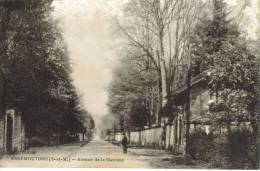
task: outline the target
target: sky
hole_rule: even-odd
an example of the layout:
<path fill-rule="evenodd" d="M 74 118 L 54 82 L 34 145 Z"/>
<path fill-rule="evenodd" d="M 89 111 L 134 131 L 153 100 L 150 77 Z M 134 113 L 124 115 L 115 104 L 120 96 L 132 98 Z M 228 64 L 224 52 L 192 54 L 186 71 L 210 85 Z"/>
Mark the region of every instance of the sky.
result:
<path fill-rule="evenodd" d="M 114 12 L 118 13 L 117 9 L 112 0 L 111 2 L 104 0 L 56 0 L 54 3 L 54 17 L 58 20 L 60 28 L 63 30 L 63 35 L 69 51 L 72 64 L 73 72 L 72 76 L 74 83 L 80 94 L 82 94 L 82 104 L 92 115 L 95 121 L 97 122 L 101 121 L 102 116 L 108 113 L 108 109 L 106 105 L 108 98 L 107 88 L 112 77 L 112 69 L 116 58 L 113 38 L 111 36 L 111 30 L 109 25 L 109 21 Z"/>
<path fill-rule="evenodd" d="M 59 21 L 59 25 L 63 32 L 63 35 L 69 51 L 72 62 L 73 72 L 72 77 L 74 81 L 74 84 L 82 95 L 82 104 L 92 115 L 96 123 L 99 124 L 103 116 L 109 112 L 106 105 L 108 98 L 108 94 L 107 89 L 112 78 L 112 69 L 116 64 L 117 54 L 115 48 L 117 44 L 114 37 L 111 36 L 110 22 L 111 16 L 116 14 L 121 15 L 120 7 L 122 6 L 122 0 L 55 0 L 53 4 L 54 8 L 53 17 Z M 245 26 L 244 30 L 248 35 L 248 39 L 256 39 L 260 34 L 260 16 L 259 11 L 260 7 L 257 4 L 258 0 L 226 0 L 230 7 L 239 8 L 243 2 L 249 2 L 249 6 L 245 8 L 243 12 L 246 17 L 244 18 Z"/>

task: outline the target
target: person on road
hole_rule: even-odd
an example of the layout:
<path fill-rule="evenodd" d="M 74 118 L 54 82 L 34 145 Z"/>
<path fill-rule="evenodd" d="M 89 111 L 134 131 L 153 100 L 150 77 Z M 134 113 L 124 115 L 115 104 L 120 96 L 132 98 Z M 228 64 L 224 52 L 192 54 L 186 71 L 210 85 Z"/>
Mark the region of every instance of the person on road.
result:
<path fill-rule="evenodd" d="M 127 153 L 127 150 L 128 140 L 126 136 L 125 134 L 122 140 L 123 153 Z"/>

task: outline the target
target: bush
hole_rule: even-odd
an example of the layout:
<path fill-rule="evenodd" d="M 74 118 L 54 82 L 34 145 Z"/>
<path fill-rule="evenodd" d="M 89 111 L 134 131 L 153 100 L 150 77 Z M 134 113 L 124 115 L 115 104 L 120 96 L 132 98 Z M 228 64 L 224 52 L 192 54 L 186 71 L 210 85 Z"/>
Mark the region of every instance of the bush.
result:
<path fill-rule="evenodd" d="M 0 149 L 0 160 L 1 160 L 4 154 L 4 151 L 1 147 Z"/>
<path fill-rule="evenodd" d="M 47 145 L 47 141 L 46 138 L 38 137 L 32 137 L 28 139 L 28 145 L 27 143 L 28 147 L 39 147 Z"/>
<path fill-rule="evenodd" d="M 212 135 L 212 134 L 207 135 L 203 130 L 199 130 L 195 132 L 190 135 L 190 141 L 188 150 L 190 155 L 194 159 L 206 161 L 210 163 L 210 167 L 214 168 L 233 169 L 256 169 L 257 162 L 256 161 L 256 138 L 250 130 L 246 129 L 231 130 L 233 131 L 229 134 Z"/>
<path fill-rule="evenodd" d="M 227 154 L 228 148 L 228 141 L 226 135 L 222 135 L 224 134 L 220 135 L 219 135 L 214 138 L 212 144 L 213 144 L 213 148 L 209 151 L 209 159 L 210 167 L 217 168 L 229 168 L 229 163 Z"/>
<path fill-rule="evenodd" d="M 244 129 L 242 130 L 237 130 L 232 132 L 228 137 L 229 142 L 228 147 L 228 152 L 227 154 L 229 159 L 230 167 L 236 169 L 251 169 L 256 168 L 256 138 L 251 131 L 247 130 L 248 129 Z"/>
<path fill-rule="evenodd" d="M 208 155 L 211 150 L 213 147 L 212 141 L 213 137 L 212 134 L 207 135 L 205 131 L 201 129 L 200 129 L 195 132 L 194 132 L 190 135 L 189 140 L 188 151 L 192 158 L 192 159 L 199 160 L 208 161 L 209 157 Z"/>
<path fill-rule="evenodd" d="M 212 151 L 211 163 L 212 167 L 215 167 L 229 169 L 256 169 L 256 138 L 250 130 L 246 129 L 239 130 L 238 128 L 238 130 L 234 130 L 228 135 L 222 135 L 219 137 L 215 138 L 214 142 L 215 146 L 214 151 Z"/>

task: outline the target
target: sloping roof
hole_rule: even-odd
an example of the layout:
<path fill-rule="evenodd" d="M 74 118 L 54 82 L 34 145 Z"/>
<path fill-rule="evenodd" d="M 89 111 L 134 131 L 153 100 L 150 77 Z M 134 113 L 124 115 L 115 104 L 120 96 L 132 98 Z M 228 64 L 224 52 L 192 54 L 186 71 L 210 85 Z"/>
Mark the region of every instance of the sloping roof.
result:
<path fill-rule="evenodd" d="M 205 71 L 201 73 L 196 76 L 191 78 L 191 87 L 192 87 L 197 84 L 201 82 L 207 81 L 209 76 L 209 72 L 207 71 Z M 187 82 L 186 82 L 182 84 L 176 89 L 175 89 L 171 95 L 168 96 L 171 97 L 172 97 L 180 94 L 184 92 L 187 88 Z"/>

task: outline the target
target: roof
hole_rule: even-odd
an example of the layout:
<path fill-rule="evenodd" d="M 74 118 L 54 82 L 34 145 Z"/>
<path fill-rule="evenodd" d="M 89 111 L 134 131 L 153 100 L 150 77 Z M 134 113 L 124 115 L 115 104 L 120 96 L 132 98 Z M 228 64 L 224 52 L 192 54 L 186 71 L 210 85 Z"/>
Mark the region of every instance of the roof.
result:
<path fill-rule="evenodd" d="M 191 87 L 193 87 L 193 86 L 198 84 L 199 83 L 203 82 L 208 81 L 208 78 L 210 74 L 208 71 L 203 71 L 205 72 L 202 72 L 194 77 L 191 78 Z M 173 90 L 173 93 L 167 97 L 173 97 L 178 95 L 182 93 L 187 90 L 187 82 L 184 82 L 184 83 L 177 87 L 177 89 Z"/>

